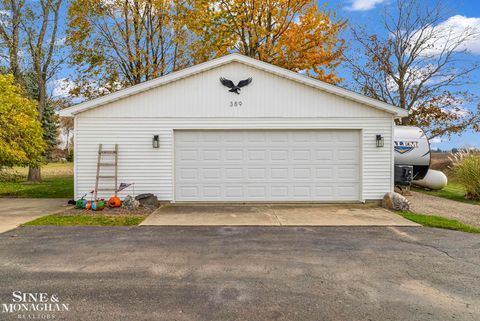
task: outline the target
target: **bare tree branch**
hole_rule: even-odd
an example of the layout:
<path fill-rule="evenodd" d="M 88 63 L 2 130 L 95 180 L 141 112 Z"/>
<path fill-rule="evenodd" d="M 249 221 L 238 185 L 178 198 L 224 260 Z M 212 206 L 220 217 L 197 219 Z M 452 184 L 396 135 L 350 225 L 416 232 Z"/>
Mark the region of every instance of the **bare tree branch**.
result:
<path fill-rule="evenodd" d="M 461 132 L 467 128 L 476 128 L 479 120 L 478 111 L 473 111 L 463 108 L 460 113 L 459 106 L 472 100 L 472 95 L 455 89 L 471 82 L 471 73 L 479 68 L 479 63 L 472 60 L 464 46 L 471 40 L 480 37 L 480 27 L 468 27 L 461 31 L 450 28 L 445 23 L 448 19 L 447 13 L 439 2 L 429 6 L 420 0 L 395 0 L 394 9 L 384 7 L 382 24 L 386 35 L 367 32 L 364 27 L 355 26 L 350 29 L 355 41 L 364 52 L 361 58 L 347 57 L 346 61 L 352 73 L 355 86 L 365 94 L 372 97 L 411 111 L 411 115 L 402 122 L 406 124 L 422 125 L 430 137 Z"/>

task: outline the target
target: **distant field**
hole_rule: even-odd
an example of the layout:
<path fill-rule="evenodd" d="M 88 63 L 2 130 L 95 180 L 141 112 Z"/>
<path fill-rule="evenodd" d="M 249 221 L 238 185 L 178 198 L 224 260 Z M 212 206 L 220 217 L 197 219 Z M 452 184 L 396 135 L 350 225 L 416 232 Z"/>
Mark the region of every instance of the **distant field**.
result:
<path fill-rule="evenodd" d="M 451 153 L 432 153 L 431 156 L 431 168 L 435 170 L 446 171 L 447 171 L 450 166 L 452 165 L 452 161 L 449 159 L 453 157 Z"/>
<path fill-rule="evenodd" d="M 45 177 L 71 176 L 73 176 L 73 162 L 64 162 L 62 163 L 50 163 L 46 165 L 41 168 L 42 175 Z M 20 174 L 24 175 L 26 180 L 28 172 L 28 168 L 24 167 L 15 167 L 10 169 Z"/>
<path fill-rule="evenodd" d="M 73 198 L 73 163 L 51 163 L 42 167 L 41 169 L 43 181 L 39 183 L 33 183 L 33 184 L 26 182 L 28 172 L 28 168 L 21 168 L 17 167 L 6 170 L 1 177 L 0 184 L 0 197 L 40 198 Z"/>

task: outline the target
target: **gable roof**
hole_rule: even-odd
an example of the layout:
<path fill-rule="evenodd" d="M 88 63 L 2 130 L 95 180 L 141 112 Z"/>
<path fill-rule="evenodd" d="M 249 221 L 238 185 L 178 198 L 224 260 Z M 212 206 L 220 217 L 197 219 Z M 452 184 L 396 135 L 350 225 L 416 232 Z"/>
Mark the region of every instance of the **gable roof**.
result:
<path fill-rule="evenodd" d="M 239 54 L 235 53 L 168 74 L 158 78 L 141 83 L 95 99 L 77 104 L 60 111 L 59 115 L 65 117 L 70 117 L 85 111 L 137 94 L 190 76 L 196 74 L 233 62 L 238 62 L 303 84 L 344 98 L 358 102 L 363 104 L 392 114 L 397 117 L 404 117 L 408 116 L 408 111 L 403 109 L 360 94 L 354 92 L 283 68 Z"/>

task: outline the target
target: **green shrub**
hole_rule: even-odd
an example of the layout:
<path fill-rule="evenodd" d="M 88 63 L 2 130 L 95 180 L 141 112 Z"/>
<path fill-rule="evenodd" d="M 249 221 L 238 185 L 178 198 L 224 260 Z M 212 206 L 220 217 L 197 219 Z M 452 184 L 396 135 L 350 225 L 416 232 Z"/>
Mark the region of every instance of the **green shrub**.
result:
<path fill-rule="evenodd" d="M 456 181 L 465 187 L 466 191 L 466 199 L 480 200 L 480 154 L 476 154 L 464 151 L 463 152 L 454 153 L 452 169 L 456 179 Z"/>
<path fill-rule="evenodd" d="M 65 154 L 67 154 L 66 159 L 69 162 L 73 162 L 74 160 L 74 149 L 72 148 L 70 148 L 70 151 Z"/>

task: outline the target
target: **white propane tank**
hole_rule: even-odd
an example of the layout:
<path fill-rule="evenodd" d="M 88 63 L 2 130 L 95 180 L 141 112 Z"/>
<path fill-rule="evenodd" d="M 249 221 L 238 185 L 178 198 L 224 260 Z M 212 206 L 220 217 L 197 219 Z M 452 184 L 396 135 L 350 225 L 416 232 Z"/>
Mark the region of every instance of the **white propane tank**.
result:
<path fill-rule="evenodd" d="M 413 166 L 413 184 L 428 188 L 434 190 L 443 189 L 447 184 L 447 176 L 440 171 L 429 169 L 431 157 L 429 141 L 421 128 L 410 126 L 395 126 L 394 135 L 394 161 L 395 165 L 408 165 Z"/>
<path fill-rule="evenodd" d="M 443 188 L 447 185 L 448 181 L 447 177 L 443 172 L 435 170 L 429 169 L 427 173 L 423 179 L 419 180 L 415 180 L 412 182 L 416 185 L 434 190 L 439 190 Z"/>

